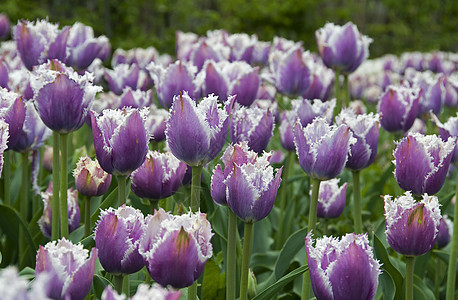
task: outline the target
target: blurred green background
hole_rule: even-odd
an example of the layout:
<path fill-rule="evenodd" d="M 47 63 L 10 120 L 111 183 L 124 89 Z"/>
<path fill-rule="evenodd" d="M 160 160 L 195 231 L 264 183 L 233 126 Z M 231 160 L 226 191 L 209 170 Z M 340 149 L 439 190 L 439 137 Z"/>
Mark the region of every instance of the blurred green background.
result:
<path fill-rule="evenodd" d="M 354 0 L 350 1 L 285 0 L 281 1 L 263 0 L 133 0 L 126 1 L 104 0 L 0 0 L 0 9 L 8 15 L 14 25 L 21 18 L 32 20 L 49 17 L 49 21 L 67 25 L 79 21 L 93 27 L 97 35 L 105 34 L 110 38 L 113 49 L 154 46 L 162 53 L 174 54 L 175 34 L 176 30 L 189 31 L 204 35 L 207 30 L 218 29 L 225 29 L 232 33 L 243 32 L 251 34 L 256 33 L 260 40 L 270 40 L 276 36 L 303 42 L 306 49 L 316 51 L 315 31 L 329 21 L 340 25 L 352 20 L 362 32 L 375 40 L 370 48 L 371 57 L 375 57 L 388 53 L 399 54 L 406 51 L 425 51 L 438 50 L 458 52 L 458 0 L 430 0 L 426 1 L 408 0 Z"/>

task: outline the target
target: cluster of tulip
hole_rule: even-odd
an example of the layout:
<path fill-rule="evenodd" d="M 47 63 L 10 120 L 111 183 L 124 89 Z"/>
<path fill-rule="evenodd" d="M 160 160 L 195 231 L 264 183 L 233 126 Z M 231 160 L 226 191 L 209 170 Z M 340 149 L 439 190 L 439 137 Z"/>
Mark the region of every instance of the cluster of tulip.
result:
<path fill-rule="evenodd" d="M 306 52 L 301 43 L 278 38 L 270 42 L 259 41 L 255 35 L 231 34 L 223 30 L 209 31 L 205 37 L 177 31 L 176 62 L 168 55 L 160 55 L 154 48 L 111 51 L 109 40 L 103 36 L 95 37 L 92 28 L 79 23 L 61 28 L 45 20 L 21 20 L 12 29 L 12 40 L 0 44 L 0 172 L 3 168 L 0 214 L 14 220 L 14 235 L 6 234 L 12 229 L 0 221 L 5 238 L 0 240 L 0 251 L 9 246 L 18 249 L 19 256 L 6 255 L 2 266 L 34 267 L 35 278 L 31 284 L 13 267 L 0 271 L 0 293 L 8 299 L 85 299 L 89 294 L 102 299 L 178 299 L 187 295 L 187 299 L 206 298 L 247 299 L 269 299 L 287 291 L 308 300 L 312 293 L 319 299 L 372 299 L 377 296 L 402 298 L 403 289 L 408 300 L 414 297 L 414 258 L 429 252 L 437 245 L 438 257 L 448 262 L 447 277 L 435 269 L 435 296 L 446 294 L 448 300 L 454 297 L 458 240 L 458 228 L 441 211 L 440 204 L 451 211 L 451 196 L 437 196 L 457 160 L 458 116 L 448 116 L 458 104 L 457 55 L 439 52 L 432 54 L 411 53 L 368 60 L 371 39 L 361 34 L 351 21 L 343 26 L 328 23 L 316 32 L 319 54 Z M 0 15 L 0 38 L 8 38 L 10 26 L 6 15 Z M 20 153 L 20 187 L 15 184 L 15 151 Z M 366 212 L 368 201 L 379 202 L 382 195 L 385 215 L 375 206 Z M 389 258 L 387 245 L 406 258 Z M 351 184 L 352 202 L 347 201 L 348 180 Z M 287 283 L 297 278 L 297 287 L 287 289 Z M 369 178 L 383 168 L 381 179 Z M 426 285 L 416 288 L 426 293 L 432 290 Z M 404 280 L 397 269 L 406 267 Z M 69 186 L 69 164 L 74 178 Z M 329 219 L 344 220 L 344 227 Z M 302 248 L 301 261 L 294 258 Z M 370 195 L 370 184 L 378 185 Z M 438 128 L 438 134 L 425 134 Z M 266 261 L 276 261 L 272 268 Z M 272 275 L 264 275 L 266 267 Z"/>

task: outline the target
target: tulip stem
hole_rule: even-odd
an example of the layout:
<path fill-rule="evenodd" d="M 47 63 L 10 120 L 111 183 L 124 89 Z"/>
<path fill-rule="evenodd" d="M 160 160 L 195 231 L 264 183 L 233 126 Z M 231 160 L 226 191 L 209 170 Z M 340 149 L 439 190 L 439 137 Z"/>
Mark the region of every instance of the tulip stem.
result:
<path fill-rule="evenodd" d="M 349 74 L 344 74 L 344 81 L 345 101 L 345 107 L 349 107 L 350 99 L 349 79 Z"/>
<path fill-rule="evenodd" d="M 335 80 L 334 85 L 335 83 L 335 91 L 336 105 L 337 105 L 336 109 L 334 113 L 336 116 L 340 112 L 343 105 L 343 100 L 340 94 L 341 94 L 340 87 L 340 72 L 336 69 L 334 70 L 335 74 Z"/>
<path fill-rule="evenodd" d="M 312 182 L 312 195 L 310 201 L 309 215 L 308 226 L 308 231 L 314 231 L 316 227 L 317 213 L 317 206 L 319 193 L 319 189 L 321 180 L 313 177 Z M 308 272 L 307 271 L 303 276 L 302 291 L 301 300 L 309 299 L 311 282 L 310 281 L 310 276 Z M 306 254 L 305 259 L 305 265 L 308 265 L 307 256 Z"/>
<path fill-rule="evenodd" d="M 52 222 L 52 240 L 57 240 L 60 234 L 59 227 L 60 222 L 59 219 L 59 189 L 60 185 L 59 168 L 59 150 L 60 138 L 59 133 L 53 131 L 53 161 L 52 176 L 53 186 L 52 191 L 53 189 L 52 206 Z"/>
<path fill-rule="evenodd" d="M 453 300 L 455 295 L 456 281 L 456 270 L 458 251 L 458 203 L 455 204 L 454 215 L 452 242 L 449 259 L 448 268 L 447 279 L 447 283 L 446 300 Z M 458 175 L 457 173 L 456 194 L 456 199 L 458 199 Z"/>
<path fill-rule="evenodd" d="M 120 274 L 122 275 L 115 275 L 113 276 L 114 286 L 115 289 L 118 294 L 122 294 L 123 283 L 124 275 Z"/>
<path fill-rule="evenodd" d="M 287 180 L 289 176 L 290 171 L 294 163 L 295 156 L 295 152 L 289 150 L 285 166 L 284 167 L 284 171 L 282 181 L 283 183 L 281 187 L 280 205 L 279 226 L 277 231 L 276 248 L 277 250 L 281 249 L 283 243 L 283 239 L 285 236 L 289 236 L 289 232 L 284 233 L 284 224 L 285 220 L 284 219 L 286 207 L 286 203 L 288 200 L 288 193 Z"/>
<path fill-rule="evenodd" d="M 360 179 L 360 172 L 359 170 L 357 171 L 352 171 L 353 179 L 353 198 L 354 200 L 353 207 L 354 229 L 356 234 L 362 233 L 362 227 L 361 206 L 361 200 Z"/>
<path fill-rule="evenodd" d="M 27 225 L 28 205 L 28 167 L 28 151 L 24 151 L 21 155 L 22 172 L 22 176 L 21 181 L 22 179 L 21 187 L 20 206 L 19 210 L 20 212 L 20 216 Z M 19 253 L 24 256 L 26 243 L 25 240 L 25 234 L 21 228 L 19 235 Z"/>
<path fill-rule="evenodd" d="M 441 281 L 440 279 L 441 271 L 441 262 L 439 258 L 437 256 L 435 259 L 435 263 L 436 267 L 434 279 L 435 283 L 435 293 L 436 299 L 440 299 L 439 296 L 439 289 Z"/>
<path fill-rule="evenodd" d="M 85 217 L 84 221 L 85 225 L 85 232 L 84 237 L 86 237 L 90 235 L 90 231 L 91 227 L 90 220 L 91 215 L 90 208 L 91 198 L 90 196 L 86 196 L 84 197 L 85 207 Z"/>
<path fill-rule="evenodd" d="M 249 266 L 251 251 L 252 243 L 252 239 L 253 223 L 245 223 L 244 242 L 243 248 L 242 263 L 241 275 L 240 292 L 240 300 L 247 300 L 248 286 Z"/>
<path fill-rule="evenodd" d="M 227 207 L 228 213 L 228 233 L 227 250 L 226 273 L 226 300 L 235 300 L 236 288 L 236 240 L 237 218 L 236 216 L 229 207 Z"/>
<path fill-rule="evenodd" d="M 68 177 L 67 170 L 67 166 L 68 134 L 60 134 L 60 145 L 61 159 L 60 168 L 61 166 L 60 173 L 60 211 L 61 237 L 68 238 L 69 234 L 68 221 L 68 214 L 67 195 Z"/>
<path fill-rule="evenodd" d="M 414 267 L 414 261 L 415 257 L 413 256 L 406 256 L 406 266 L 405 285 L 406 291 L 405 296 L 406 294 L 405 300 L 412 300 L 413 298 L 413 287 Z"/>
<path fill-rule="evenodd" d="M 149 199 L 150 205 L 151 214 L 154 214 L 155 210 L 157 210 L 159 206 L 159 200 L 153 199 Z"/>
<path fill-rule="evenodd" d="M 11 150 L 9 151 L 5 151 L 4 154 L 4 166 L 3 170 L 4 170 L 3 176 L 4 180 L 4 197 L 3 201 L 5 205 L 10 205 L 11 203 L 10 188 L 11 166 L 11 160 L 12 152 Z"/>
<path fill-rule="evenodd" d="M 192 166 L 192 173 L 191 194 L 191 212 L 195 212 L 199 211 L 200 207 L 200 190 L 201 180 L 202 166 Z"/>
<path fill-rule="evenodd" d="M 119 175 L 117 176 L 118 186 L 118 208 L 126 203 L 126 176 L 124 175 Z"/>
<path fill-rule="evenodd" d="M 188 300 L 196 300 L 197 298 L 197 279 L 192 285 L 188 287 Z"/>

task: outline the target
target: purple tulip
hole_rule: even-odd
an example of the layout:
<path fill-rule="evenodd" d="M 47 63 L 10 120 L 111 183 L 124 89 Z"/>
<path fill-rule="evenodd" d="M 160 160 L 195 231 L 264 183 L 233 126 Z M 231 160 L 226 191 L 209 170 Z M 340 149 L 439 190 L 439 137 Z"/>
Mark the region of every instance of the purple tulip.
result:
<path fill-rule="evenodd" d="M 191 213 L 175 216 L 165 212 L 161 207 L 154 215 L 149 215 L 146 219 L 146 224 L 145 231 L 140 241 L 139 252 L 143 257 L 147 269 L 153 279 L 163 286 L 171 285 L 175 288 L 181 288 L 189 286 L 200 276 L 204 268 L 206 262 L 212 255 L 212 245 L 210 240 L 213 235 L 210 222 L 206 219 L 206 215 L 202 213 Z"/>
<path fill-rule="evenodd" d="M 445 142 L 446 141 L 451 137 L 458 137 L 458 114 L 454 117 L 450 117 L 447 121 L 446 123 L 442 124 L 438 118 L 437 119 L 436 115 L 432 114 L 432 119 L 438 128 L 439 130 L 439 135 L 441 139 Z M 458 160 L 458 147 L 455 146 L 455 148 L 451 161 L 453 164 L 457 164 Z"/>
<path fill-rule="evenodd" d="M 340 181 L 340 179 L 335 178 L 325 181 L 321 182 L 319 192 L 317 210 L 317 217 L 324 218 L 337 218 L 340 216 L 344 209 L 346 201 L 346 192 L 348 183 L 344 183 L 340 188 L 338 184 Z M 312 192 L 310 189 L 310 197 Z"/>
<path fill-rule="evenodd" d="M 111 174 L 106 173 L 100 166 L 98 160 L 93 160 L 86 155 L 81 157 L 77 163 L 76 167 L 73 172 L 73 175 L 75 179 L 75 186 L 79 193 L 85 196 L 99 196 L 103 195 L 107 191 L 110 186 L 112 178 Z"/>
<path fill-rule="evenodd" d="M 396 143 L 398 147 L 393 151 L 394 157 L 395 170 L 394 172 L 395 178 L 401 188 L 416 195 L 421 195 L 425 193 L 432 195 L 438 192 L 441 188 L 445 180 L 452 156 L 454 152 L 456 141 L 456 137 L 451 137 L 445 142 L 435 135 L 424 135 L 417 133 L 413 133 Z"/>
<path fill-rule="evenodd" d="M 356 141 L 349 127 L 344 124 L 338 126 L 330 125 L 324 118 L 318 117 L 310 124 L 305 128 L 297 121 L 294 133 L 296 149 L 300 166 L 310 177 L 322 180 L 327 180 L 335 177 L 340 174 L 345 166 L 350 148 Z"/>
<path fill-rule="evenodd" d="M 171 152 L 162 153 L 155 151 L 149 151 L 143 164 L 131 174 L 131 188 L 134 193 L 141 198 L 145 198 L 155 200 L 166 198 L 174 194 L 181 185 L 184 176 L 187 168 L 186 164 L 177 159 Z"/>
<path fill-rule="evenodd" d="M 147 299 L 162 300 L 176 300 L 180 299 L 181 293 L 180 291 L 175 291 L 164 288 L 158 284 L 154 283 L 151 287 L 149 285 L 141 283 L 139 284 L 137 289 L 136 294 L 129 298 L 131 300 L 143 300 Z M 110 285 L 107 285 L 104 290 L 101 296 L 101 300 L 128 300 L 124 294 L 119 295 L 116 291 L 114 291 Z"/>
<path fill-rule="evenodd" d="M 2 173 L 3 163 L 4 159 L 3 158 L 4 152 L 7 148 L 7 144 L 9 136 L 9 125 L 2 119 L 0 119 L 0 177 Z"/>
<path fill-rule="evenodd" d="M 350 146 L 350 155 L 345 166 L 351 170 L 360 170 L 366 168 L 373 163 L 376 157 L 379 137 L 379 115 L 371 113 L 369 114 L 363 114 L 357 115 L 350 109 L 344 109 L 336 118 L 336 125 L 345 124 L 350 127 L 350 129 L 356 139 L 356 143 Z"/>
<path fill-rule="evenodd" d="M 295 123 L 297 119 L 297 114 L 294 110 L 290 111 L 284 110 L 286 111 L 282 111 L 280 118 L 280 127 L 279 125 L 280 138 L 281 146 L 288 151 L 295 151 L 294 136 L 294 131 L 293 133 Z"/>
<path fill-rule="evenodd" d="M 154 82 L 156 89 L 159 102 L 165 108 L 170 108 L 173 103 L 174 97 L 187 92 L 188 96 L 196 101 L 199 96 L 199 87 L 196 83 L 195 76 L 196 68 L 190 64 L 179 61 L 174 62 L 176 63 L 171 64 L 165 68 L 158 64 L 152 63 L 147 67 Z"/>
<path fill-rule="evenodd" d="M 445 83 L 445 90 L 446 88 L 445 94 L 444 105 L 445 105 L 449 107 L 457 107 L 458 105 L 458 78 L 450 76 L 446 78 Z"/>
<path fill-rule="evenodd" d="M 101 87 L 92 85 L 93 77 L 92 73 L 86 73 L 82 77 L 72 70 L 56 60 L 51 60 L 41 65 L 32 72 L 31 85 L 34 92 L 34 103 L 40 117 L 45 124 L 52 130 L 61 133 L 67 133 L 78 130 L 84 123 L 88 114 L 89 109 L 97 92 L 101 91 Z"/>
<path fill-rule="evenodd" d="M 7 142 L 8 147 L 14 146 L 19 141 L 25 119 L 26 113 L 23 97 L 18 94 L 11 92 L 4 88 L 0 88 L 0 116 L 9 126 L 8 130 L 9 134 L 8 143 Z"/>
<path fill-rule="evenodd" d="M 366 114 L 367 112 L 367 108 L 363 101 L 359 100 L 354 100 L 350 102 L 349 107 L 349 108 L 353 110 L 354 113 L 358 115 L 361 114 Z"/>
<path fill-rule="evenodd" d="M 68 41 L 70 52 L 67 63 L 75 68 L 80 70 L 88 67 L 93 62 L 95 58 L 103 58 L 104 53 L 103 52 L 106 47 L 110 47 L 107 37 L 103 36 L 96 38 L 94 36 L 93 28 L 77 22 L 71 26 Z"/>
<path fill-rule="evenodd" d="M 358 234 L 350 233 L 345 235 L 341 239 L 325 236 L 316 240 L 316 246 L 314 248 L 312 234 L 310 231 L 305 240 L 305 246 L 311 282 L 313 291 L 317 299 L 359 299 L 364 300 L 373 299 L 377 290 L 381 264 L 373 256 L 373 251 L 369 244 L 367 234 Z"/>
<path fill-rule="evenodd" d="M 271 49 L 271 43 L 269 42 L 256 41 L 253 51 L 251 59 L 250 64 L 255 65 L 259 65 L 263 66 L 267 65 L 270 51 Z"/>
<path fill-rule="evenodd" d="M 47 243 L 44 247 L 40 244 L 37 254 L 35 272 L 36 276 L 42 273 L 47 273 L 51 275 L 52 279 L 49 283 L 50 294 L 48 296 L 53 299 L 60 299 L 58 300 L 70 299 L 83 300 L 90 290 L 94 274 L 95 263 L 97 258 L 97 249 L 93 247 L 88 258 L 89 251 L 83 248 L 81 244 L 76 245 L 64 238 L 59 240 Z"/>
<path fill-rule="evenodd" d="M 9 88 L 9 69 L 7 65 L 3 60 L 4 59 L 0 59 L 0 88 L 10 89 Z"/>
<path fill-rule="evenodd" d="M 372 41 L 372 39 L 360 33 L 356 25 L 351 22 L 349 22 L 342 26 L 336 25 L 332 23 L 326 23 L 324 27 L 317 30 L 315 34 L 317 39 L 318 49 L 325 65 L 330 68 L 339 70 L 340 72 L 349 73 L 354 72 L 369 55 L 369 45 Z"/>
<path fill-rule="evenodd" d="M 169 117 L 169 112 L 165 109 L 158 108 L 154 105 L 150 105 L 149 112 L 147 116 L 146 122 L 146 126 L 147 130 L 151 133 L 151 141 L 159 142 L 165 139 L 166 122 Z"/>
<path fill-rule="evenodd" d="M 406 72 L 405 76 L 409 81 L 412 85 L 421 88 L 422 92 L 420 99 L 420 114 L 427 113 L 431 110 L 434 114 L 439 115 L 442 110 L 445 101 L 446 93 L 446 77 L 443 75 L 437 76 L 428 71 L 424 72 L 417 72 L 409 68 Z"/>
<path fill-rule="evenodd" d="M 290 96 L 299 96 L 307 92 L 311 84 L 313 79 L 310 68 L 311 68 L 310 64 L 311 58 L 308 52 L 303 53 L 303 48 L 299 45 L 291 48 L 286 52 L 277 50 L 272 53 L 269 58 L 270 67 L 273 79 L 278 92 Z"/>
<path fill-rule="evenodd" d="M 117 275 L 124 274 L 131 274 L 140 270 L 144 265 L 142 256 L 139 253 L 140 238 L 144 232 L 144 217 L 140 210 L 124 205 L 116 209 L 111 207 L 106 210 L 102 211 L 94 232 L 94 239 L 98 250 L 100 263 L 107 272 Z"/>
<path fill-rule="evenodd" d="M 276 99 L 276 89 L 273 85 L 269 84 L 261 84 L 258 90 L 258 93 L 256 97 L 257 100 L 266 100 L 275 101 Z"/>
<path fill-rule="evenodd" d="M 8 266 L 0 271 L 0 292 L 3 300 L 49 300 L 50 288 L 50 281 L 54 278 L 49 274 L 41 273 L 30 283 L 24 276 L 20 276 L 16 267 L 14 266 Z"/>
<path fill-rule="evenodd" d="M 441 216 L 437 197 L 424 194 L 421 202 L 416 202 L 409 191 L 403 195 L 392 200 L 390 195 L 384 196 L 386 233 L 388 242 L 395 251 L 406 256 L 420 256 L 430 251 L 436 242 L 438 234 Z"/>
<path fill-rule="evenodd" d="M 328 99 L 332 84 L 333 86 L 335 76 L 333 71 L 327 68 L 320 63 L 314 63 L 312 70 L 312 77 L 311 81 L 310 86 L 301 96 L 305 99 L 319 99 L 325 101 Z"/>
<path fill-rule="evenodd" d="M 230 133 L 231 142 L 235 144 L 242 141 L 247 141 L 250 149 L 258 153 L 262 153 L 266 148 L 273 134 L 274 126 L 274 117 L 272 113 L 269 109 L 263 109 L 256 107 L 246 107 L 236 104 L 233 115 L 232 114 Z"/>
<path fill-rule="evenodd" d="M 97 116 L 91 111 L 91 118 L 95 152 L 100 165 L 105 172 L 115 175 L 126 175 L 137 169 L 144 162 L 148 149 L 149 134 L 145 128 L 146 110 L 139 111 L 139 109 L 125 108 L 123 109 L 114 110 L 108 109 L 103 111 L 103 115 Z"/>
<path fill-rule="evenodd" d="M 7 15 L 3 13 L 1 13 L 0 16 L 0 40 L 5 40 L 8 36 L 10 32 L 10 23 L 9 19 Z"/>
<path fill-rule="evenodd" d="M 420 133 L 424 135 L 424 133 L 425 135 L 427 130 L 425 121 L 419 118 L 416 118 L 413 124 L 410 128 L 404 135 L 405 136 L 406 136 L 412 133 Z"/>
<path fill-rule="evenodd" d="M 50 23 L 46 20 L 37 20 L 36 22 L 32 22 L 25 20 L 20 20 L 14 29 L 13 36 L 17 44 L 17 48 L 20 54 L 22 60 L 27 69 L 32 70 L 34 66 L 44 63 L 49 59 L 56 59 L 65 63 L 68 55 L 67 41 L 70 31 L 70 27 L 65 27 L 61 30 L 58 29 L 58 25 Z"/>
<path fill-rule="evenodd" d="M 439 249 L 443 248 L 449 244 L 453 235 L 453 222 L 449 219 L 447 215 L 445 215 L 441 218 L 438 230 L 437 244 Z"/>
<path fill-rule="evenodd" d="M 120 103 L 119 108 L 128 107 L 128 106 L 134 108 L 142 108 L 150 105 L 152 99 L 151 96 L 151 90 L 144 91 L 140 90 L 134 90 L 133 91 L 131 87 L 124 87 L 123 92 L 120 97 Z"/>
<path fill-rule="evenodd" d="M 196 66 L 198 71 L 200 71 L 207 60 L 212 60 L 216 62 L 226 60 L 228 60 L 230 53 L 230 48 L 226 45 L 225 45 L 220 42 L 215 42 L 205 38 L 206 37 L 202 37 L 199 42 L 194 45 L 191 51 L 190 56 L 190 60 L 194 66 Z"/>
<path fill-rule="evenodd" d="M 25 119 L 23 127 L 20 133 L 17 141 L 14 145 L 12 144 L 10 148 L 14 151 L 21 152 L 29 150 L 36 150 L 40 148 L 48 138 L 52 135 L 52 131 L 44 124 L 34 106 L 31 100 L 25 103 Z"/>
<path fill-rule="evenodd" d="M 333 114 L 336 104 L 336 99 L 324 102 L 318 99 L 311 100 L 300 98 L 291 101 L 292 110 L 296 112 L 298 118 L 300 123 L 304 127 L 313 122 L 316 117 L 320 117 L 325 118 L 328 124 L 332 124 L 333 120 Z"/>
<path fill-rule="evenodd" d="M 38 221 L 39 226 L 44 236 L 51 238 L 52 226 L 52 201 L 53 197 L 52 182 L 50 182 L 46 191 L 41 193 L 41 197 L 44 205 L 43 209 L 43 213 L 42 217 Z M 78 191 L 72 188 L 67 190 L 67 198 L 68 220 L 69 234 L 75 230 L 79 227 L 80 223 L 80 210 L 78 204 Z M 60 214 L 58 217 L 60 218 Z"/>
<path fill-rule="evenodd" d="M 227 37 L 226 40 L 227 43 L 230 48 L 230 54 L 229 61 L 233 62 L 234 61 L 243 61 L 249 63 L 252 59 L 254 48 L 257 42 L 257 36 L 253 35 L 249 36 L 248 34 L 242 33 L 232 34 Z"/>
<path fill-rule="evenodd" d="M 169 63 L 161 60 L 165 60 L 165 57 L 162 57 L 154 47 L 151 46 L 147 48 L 135 48 L 127 50 L 120 49 L 116 49 L 113 55 L 111 63 L 114 66 L 121 64 L 137 64 L 142 70 L 146 70 L 146 67 L 152 62 L 161 62 L 165 67 Z"/>
<path fill-rule="evenodd" d="M 114 67 L 113 70 L 105 69 L 105 74 L 104 72 L 105 77 L 108 82 L 110 90 L 117 95 L 121 95 L 125 87 L 130 87 L 135 91 L 139 86 L 140 69 L 139 69 L 138 65 L 134 64 L 130 65 L 126 64 L 121 64 Z"/>
<path fill-rule="evenodd" d="M 381 117 L 381 125 L 386 131 L 393 132 L 401 131 L 402 132 L 406 132 L 411 127 L 419 113 L 420 106 L 419 105 L 419 99 L 421 95 L 420 89 L 416 88 L 412 88 L 405 86 L 391 86 L 393 85 L 387 87 L 386 91 L 382 95 L 378 107 L 378 112 Z"/>
<path fill-rule="evenodd" d="M 183 95 L 175 96 L 173 104 L 170 110 L 170 115 L 166 126 L 166 137 L 168 146 L 175 157 L 191 166 L 201 166 L 213 160 L 219 153 L 224 145 L 228 127 L 229 117 L 228 117 L 233 101 L 233 97 L 228 99 L 224 108 L 218 101 L 218 96 L 210 95 L 201 100 L 198 105 L 186 92 Z"/>

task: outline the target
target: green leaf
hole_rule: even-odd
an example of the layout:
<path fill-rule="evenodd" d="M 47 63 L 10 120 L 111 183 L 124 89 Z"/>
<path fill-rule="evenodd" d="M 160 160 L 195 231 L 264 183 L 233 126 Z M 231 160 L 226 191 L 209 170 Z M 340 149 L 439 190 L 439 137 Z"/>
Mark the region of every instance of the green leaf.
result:
<path fill-rule="evenodd" d="M 396 287 L 395 299 L 402 299 L 402 294 L 403 277 L 399 270 L 394 267 L 391 262 L 388 253 L 379 238 L 375 233 L 374 235 L 374 248 L 376 257 L 380 260 L 383 264 L 382 268 L 390 275 Z"/>
<path fill-rule="evenodd" d="M 395 296 L 396 288 L 394 282 L 389 273 L 385 272 L 382 272 L 379 278 L 383 294 L 383 299 L 386 300 L 393 300 Z"/>
<path fill-rule="evenodd" d="M 219 299 L 224 300 L 225 296 L 226 277 L 224 273 L 221 273 L 220 269 L 216 263 L 212 259 L 207 262 L 205 266 L 202 287 L 202 299 L 215 299 L 215 300 Z"/>
<path fill-rule="evenodd" d="M 432 249 L 432 254 L 440 259 L 447 264 L 449 263 L 449 258 L 450 254 L 447 252 L 443 250 Z"/>
<path fill-rule="evenodd" d="M 91 217 L 91 224 L 95 224 L 99 218 L 100 210 L 104 210 L 112 206 L 117 202 L 118 195 L 118 188 L 116 187 L 102 202 Z"/>
<path fill-rule="evenodd" d="M 279 254 L 277 261 L 275 265 L 275 269 L 274 273 L 277 280 L 284 275 L 289 266 L 291 261 L 300 249 L 306 245 L 304 240 L 306 236 L 307 232 L 307 228 L 304 228 L 297 231 L 290 236 L 285 243 Z"/>
<path fill-rule="evenodd" d="M 278 280 L 278 281 L 271 285 L 260 293 L 255 297 L 251 300 L 257 300 L 270 299 L 275 298 L 275 295 L 286 285 L 304 273 L 308 270 L 308 266 L 306 265 L 298 268 L 292 271 Z"/>
<path fill-rule="evenodd" d="M 93 287 L 96 295 L 96 299 L 100 299 L 103 292 L 106 286 L 111 285 L 111 283 L 105 278 L 99 275 L 95 274 L 93 278 Z"/>
<path fill-rule="evenodd" d="M 31 280 L 35 278 L 35 270 L 29 267 L 26 267 L 20 271 L 19 274 L 22 277 L 28 280 Z"/>

